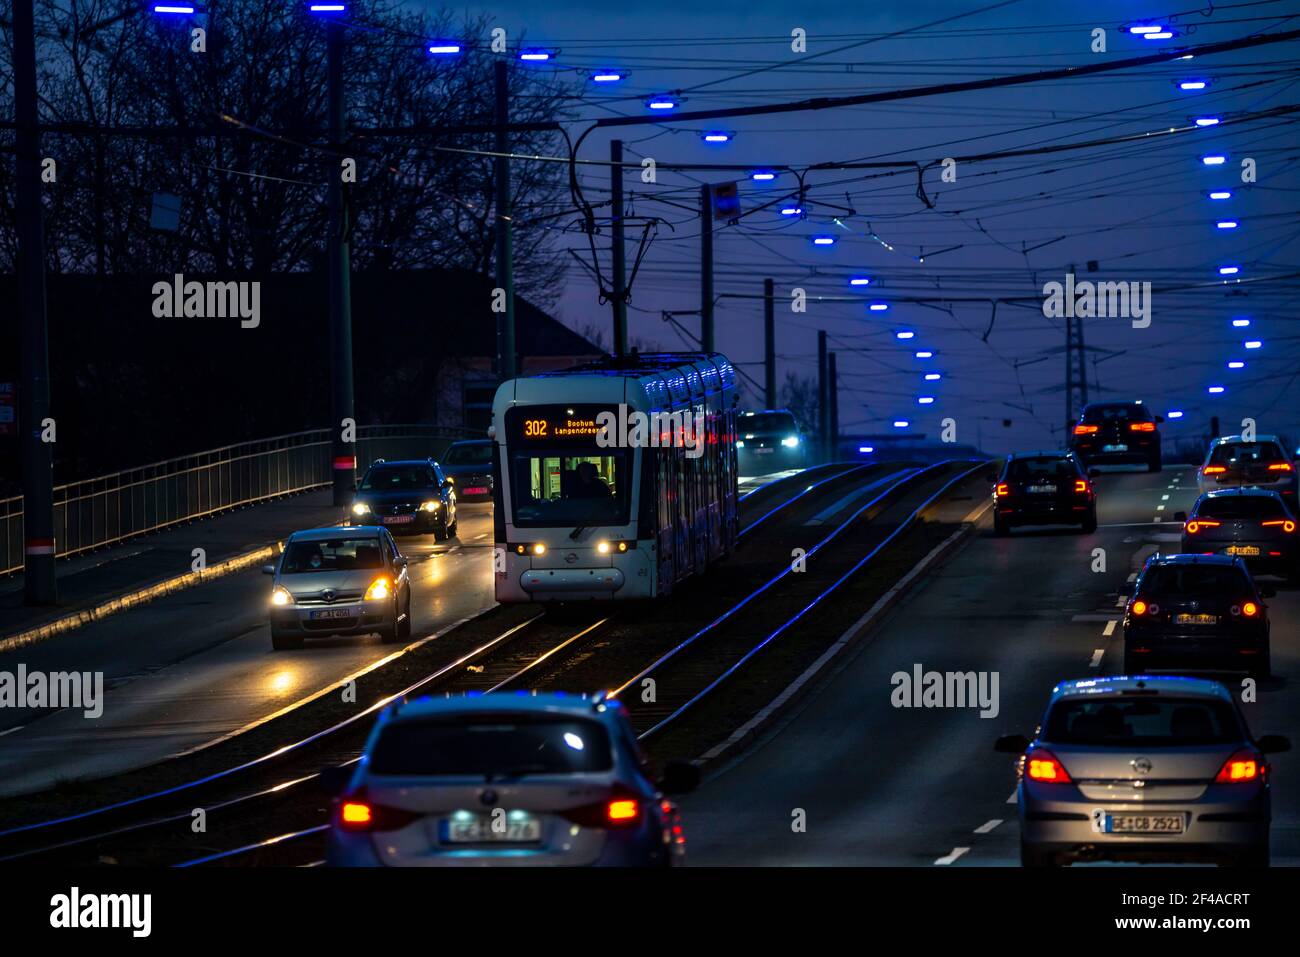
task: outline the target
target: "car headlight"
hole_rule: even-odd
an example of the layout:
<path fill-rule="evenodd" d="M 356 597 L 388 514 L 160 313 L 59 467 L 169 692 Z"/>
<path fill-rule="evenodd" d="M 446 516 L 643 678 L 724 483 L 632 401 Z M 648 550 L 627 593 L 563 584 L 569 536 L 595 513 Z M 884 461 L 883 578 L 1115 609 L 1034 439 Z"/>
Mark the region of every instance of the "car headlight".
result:
<path fill-rule="evenodd" d="M 422 503 L 421 507 L 424 511 L 431 512 L 437 511 L 441 505 L 440 501 L 436 500 L 430 500 Z"/>
<path fill-rule="evenodd" d="M 787 436 L 781 440 L 782 447 L 793 448 L 798 446 L 799 442 L 798 436 Z"/>
<path fill-rule="evenodd" d="M 381 577 L 373 581 L 366 591 L 364 596 L 365 600 L 380 600 L 388 598 L 391 593 L 391 588 L 389 580 L 385 577 Z"/>
<path fill-rule="evenodd" d="M 370 507 L 365 502 L 355 502 L 352 506 L 352 513 L 359 516 L 367 514 L 370 511 Z"/>
<path fill-rule="evenodd" d="M 744 440 L 738 440 L 736 443 L 737 448 L 744 448 L 745 444 Z"/>
<path fill-rule="evenodd" d="M 277 606 L 285 606 L 293 603 L 293 598 L 290 592 L 282 586 L 276 586 L 273 590 L 271 596 L 271 604 Z"/>

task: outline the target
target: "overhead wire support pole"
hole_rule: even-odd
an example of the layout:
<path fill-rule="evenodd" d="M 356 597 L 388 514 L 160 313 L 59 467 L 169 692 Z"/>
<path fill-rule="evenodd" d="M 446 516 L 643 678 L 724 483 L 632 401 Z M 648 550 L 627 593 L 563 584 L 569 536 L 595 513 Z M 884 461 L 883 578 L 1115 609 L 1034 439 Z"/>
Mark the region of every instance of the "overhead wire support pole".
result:
<path fill-rule="evenodd" d="M 350 288 L 350 224 L 340 165 L 336 159 L 328 164 L 328 186 L 329 231 L 327 241 L 331 401 L 332 467 L 332 501 L 335 506 L 347 505 L 353 496 L 357 464 L 354 442 L 345 439 L 355 431 L 346 427 L 347 422 L 355 423 Z M 346 137 L 346 115 L 343 84 L 344 24 L 332 18 L 325 23 L 327 48 L 329 138 L 332 150 L 340 151 Z"/>
<path fill-rule="evenodd" d="M 764 283 L 764 362 L 765 408 L 771 409 L 777 406 L 777 395 L 775 357 L 774 282 L 773 278 L 765 278 Z"/>
<path fill-rule="evenodd" d="M 711 187 L 705 183 L 701 188 L 700 214 L 701 218 L 701 338 L 704 353 L 715 352 L 714 310 L 713 215 Z"/>
<path fill-rule="evenodd" d="M 516 376 L 515 319 L 512 218 L 509 158 L 509 108 L 508 65 L 506 60 L 498 59 L 494 65 L 495 111 L 495 149 L 498 154 L 495 165 L 496 192 L 495 245 L 495 276 L 497 288 L 504 291 L 504 309 L 497 314 L 497 373 L 502 380 Z"/>
<path fill-rule="evenodd" d="M 53 443 L 45 441 L 45 425 L 50 409 L 48 330 L 46 310 L 40 168 L 40 140 L 33 0 L 14 0 L 13 9 L 16 182 L 15 187 L 15 213 L 18 246 L 17 267 L 21 362 L 19 417 L 23 498 L 24 596 L 27 605 L 51 605 L 57 600 L 53 491 Z"/>
<path fill-rule="evenodd" d="M 612 139 L 610 145 L 612 248 L 612 291 L 614 355 L 620 358 L 627 354 L 627 309 L 625 281 L 625 260 L 623 170 L 623 143 L 621 139 Z"/>

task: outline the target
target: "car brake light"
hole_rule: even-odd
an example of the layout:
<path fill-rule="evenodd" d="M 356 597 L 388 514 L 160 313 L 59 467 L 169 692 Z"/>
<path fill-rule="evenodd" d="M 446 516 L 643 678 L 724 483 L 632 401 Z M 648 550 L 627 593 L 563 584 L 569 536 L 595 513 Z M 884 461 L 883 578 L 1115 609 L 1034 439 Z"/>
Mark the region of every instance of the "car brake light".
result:
<path fill-rule="evenodd" d="M 1148 607 L 1146 602 L 1141 600 L 1135 600 L 1131 606 L 1132 613 L 1139 616 L 1144 615 L 1147 611 Z"/>
<path fill-rule="evenodd" d="M 1226 472 L 1226 466 L 1211 465 L 1209 466 L 1205 466 L 1203 470 L 1203 474 L 1218 474 Z"/>
<path fill-rule="evenodd" d="M 634 799 L 616 799 L 608 802 L 607 809 L 607 817 L 609 821 L 623 823 L 637 819 L 640 814 L 639 802 Z"/>
<path fill-rule="evenodd" d="M 998 483 L 995 489 L 995 494 L 998 496 L 1005 496 L 1009 495 L 1009 487 L 1007 483 Z"/>
<path fill-rule="evenodd" d="M 1075 483 L 1074 490 L 1077 493 L 1085 493 L 1089 491 L 1087 480 L 1077 479 Z"/>
<path fill-rule="evenodd" d="M 367 830 L 373 821 L 373 812 L 370 805 L 354 801 L 343 802 L 340 811 L 340 822 L 345 829 L 352 830 Z"/>
<path fill-rule="evenodd" d="M 1130 431 L 1149 432 L 1153 432 L 1155 429 L 1155 424 L 1152 422 L 1133 422 L 1129 424 Z"/>
<path fill-rule="evenodd" d="M 1263 776 L 1265 766 L 1262 758 L 1251 749 L 1241 749 L 1227 759 L 1216 776 L 1215 783 L 1243 783 L 1257 780 Z"/>
<path fill-rule="evenodd" d="M 1098 426 L 1092 425 L 1086 425 L 1081 424 L 1074 426 L 1073 433 L 1076 435 L 1084 435 L 1096 433 L 1098 430 Z"/>
<path fill-rule="evenodd" d="M 1039 749 L 1032 752 L 1026 759 L 1026 773 L 1029 778 L 1036 781 L 1047 783 L 1070 783 L 1071 779 L 1063 766 L 1056 757 L 1046 750 Z"/>
<path fill-rule="evenodd" d="M 1219 527 L 1222 523 L 1216 520 L 1202 519 L 1189 520 L 1185 525 L 1186 532 L 1190 534 L 1196 534 L 1202 527 L 1206 528 Z"/>
<path fill-rule="evenodd" d="M 1253 617 L 1257 615 L 1259 610 L 1259 606 L 1253 602 L 1248 601 L 1242 604 L 1242 614 L 1248 617 Z"/>
<path fill-rule="evenodd" d="M 1273 463 L 1268 466 L 1269 471 L 1278 471 L 1289 472 L 1294 470 L 1291 464 L 1286 462 L 1282 462 L 1278 463 Z"/>
<path fill-rule="evenodd" d="M 1275 527 L 1280 526 L 1285 533 L 1291 533 L 1295 531 L 1296 526 L 1295 521 L 1283 519 L 1265 521 L 1261 524 L 1266 527 L 1272 526 Z"/>

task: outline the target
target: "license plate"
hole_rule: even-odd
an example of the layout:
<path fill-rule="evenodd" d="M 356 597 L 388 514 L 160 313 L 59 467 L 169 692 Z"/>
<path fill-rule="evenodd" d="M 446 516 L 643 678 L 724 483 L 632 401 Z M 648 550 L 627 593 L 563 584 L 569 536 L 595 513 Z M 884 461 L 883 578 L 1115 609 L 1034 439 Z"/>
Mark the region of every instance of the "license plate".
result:
<path fill-rule="evenodd" d="M 1038 493 L 1053 494 L 1057 492 L 1057 485 L 1039 485 L 1035 486 L 1027 486 L 1027 492 L 1032 493 Z"/>
<path fill-rule="evenodd" d="M 1147 833 L 1182 834 L 1184 829 L 1184 818 L 1182 814 L 1162 815 L 1107 814 L 1105 821 L 1105 833 Z"/>
<path fill-rule="evenodd" d="M 1105 452 L 1124 452 L 1128 450 L 1128 446 L 1125 444 L 1109 444 L 1103 446 L 1102 451 Z"/>
<path fill-rule="evenodd" d="M 310 616 L 312 620 L 335 619 L 343 619 L 354 617 L 353 610 L 346 608 L 337 608 L 333 609 L 323 609 L 311 611 Z"/>
<path fill-rule="evenodd" d="M 541 841 L 541 821 L 533 815 L 522 815 L 518 812 L 514 812 L 494 827 L 492 818 L 487 816 L 477 816 L 467 819 L 450 819 L 443 822 L 445 840 L 449 843 L 535 843 Z"/>
<path fill-rule="evenodd" d="M 1175 616 L 1175 623 L 1186 625 L 1212 625 L 1217 623 L 1218 619 L 1217 615 L 1207 614 L 1182 613 Z"/>
<path fill-rule="evenodd" d="M 488 490 L 486 487 L 474 486 L 472 487 L 467 487 L 462 490 L 464 495 L 476 495 L 487 494 Z"/>
<path fill-rule="evenodd" d="M 760 447 L 753 450 L 756 454 L 771 454 L 775 450 L 772 448 L 768 448 Z"/>
<path fill-rule="evenodd" d="M 1231 546 L 1226 549 L 1227 554 L 1239 556 L 1259 556 L 1261 552 L 1260 548 L 1256 546 Z"/>
<path fill-rule="evenodd" d="M 386 516 L 382 518 L 382 523 L 386 525 L 393 524 L 402 524 L 414 521 L 414 515 L 396 515 L 394 516 Z"/>

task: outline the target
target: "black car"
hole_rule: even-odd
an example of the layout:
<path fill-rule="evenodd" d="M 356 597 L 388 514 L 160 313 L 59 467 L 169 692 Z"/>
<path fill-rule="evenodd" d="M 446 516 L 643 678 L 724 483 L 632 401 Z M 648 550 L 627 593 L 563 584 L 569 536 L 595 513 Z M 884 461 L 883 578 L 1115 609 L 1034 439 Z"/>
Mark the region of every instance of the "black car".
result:
<path fill-rule="evenodd" d="M 1242 558 L 1252 573 L 1274 574 L 1300 580 L 1300 534 L 1297 519 L 1277 492 L 1258 488 L 1243 487 L 1206 492 L 1197 499 L 1190 514 L 1177 512 L 1175 518 L 1184 522 L 1181 546 L 1184 553 L 1223 554 Z"/>
<path fill-rule="evenodd" d="M 1157 426 L 1164 421 L 1164 416 L 1154 415 L 1141 402 L 1095 403 L 1086 406 L 1069 437 L 1069 447 L 1086 467 L 1098 464 L 1145 464 L 1149 472 L 1160 472 L 1162 468 L 1161 437 Z"/>
<path fill-rule="evenodd" d="M 1013 526 L 1026 525 L 1078 524 L 1084 533 L 1093 533 L 1097 527 L 1097 500 L 1090 476 L 1072 453 L 1057 451 L 1016 453 L 1009 456 L 997 478 L 994 494 L 994 531 L 997 536 L 1007 535 Z"/>
<path fill-rule="evenodd" d="M 1134 584 L 1124 615 L 1124 670 L 1129 676 L 1159 671 L 1246 672 L 1262 678 L 1270 674 L 1269 620 L 1263 599 L 1275 593 L 1270 587 L 1256 585 L 1241 558 L 1224 555 L 1152 555 Z"/>
<path fill-rule="evenodd" d="M 455 491 L 439 463 L 431 458 L 423 460 L 386 461 L 381 459 L 371 464 L 357 487 L 351 509 L 353 523 L 367 525 L 381 525 L 395 532 L 433 533 L 438 542 L 456 535 L 457 503 Z"/>
<path fill-rule="evenodd" d="M 737 446 L 739 473 L 746 475 L 757 475 L 792 469 L 803 468 L 806 464 L 806 443 L 796 418 L 788 409 L 742 412 L 737 419 Z"/>
<path fill-rule="evenodd" d="M 492 439 L 459 441 L 452 444 L 443 456 L 440 463 L 446 475 L 454 481 L 458 501 L 488 501 L 492 499 L 494 485 L 493 472 L 493 458 L 496 444 Z"/>

